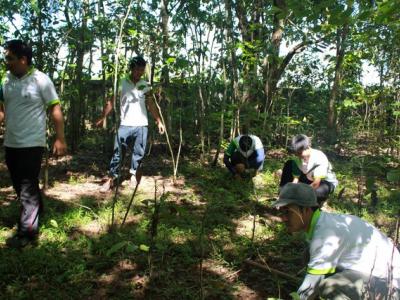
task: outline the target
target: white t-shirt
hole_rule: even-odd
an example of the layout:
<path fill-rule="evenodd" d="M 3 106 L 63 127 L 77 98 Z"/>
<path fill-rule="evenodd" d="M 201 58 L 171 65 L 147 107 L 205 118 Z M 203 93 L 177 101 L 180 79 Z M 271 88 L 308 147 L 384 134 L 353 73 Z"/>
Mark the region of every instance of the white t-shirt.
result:
<path fill-rule="evenodd" d="M 355 216 L 342 214 L 336 214 L 318 211 L 314 213 L 311 227 L 308 234 L 310 239 L 310 260 L 308 266 L 308 273 L 320 275 L 333 273 L 336 269 L 357 271 L 362 273 L 380 278 L 388 278 L 389 270 L 391 270 L 393 278 L 393 287 L 400 288 L 400 256 L 399 252 L 390 239 L 384 235 L 372 225 Z"/>
<path fill-rule="evenodd" d="M 4 140 L 4 146 L 15 148 L 38 147 L 46 147 L 46 110 L 48 106 L 60 103 L 53 83 L 47 75 L 35 69 L 31 69 L 28 73 L 21 78 L 17 78 L 8 72 L 1 89 L 0 101 L 4 101 L 5 113 L 5 124 L 6 128 Z"/>
<path fill-rule="evenodd" d="M 299 168 L 307 177 L 310 181 L 314 181 L 317 177 L 325 180 L 331 183 L 336 187 L 338 184 L 335 174 L 332 170 L 332 166 L 328 160 L 327 156 L 321 151 L 312 148 L 308 161 L 301 160 L 296 158 L 296 162 Z"/>
<path fill-rule="evenodd" d="M 252 147 L 246 152 L 241 150 L 239 146 L 239 144 L 240 138 L 244 135 L 238 135 L 234 140 L 234 144 L 236 145 L 237 149 L 243 156 L 247 158 L 251 156 L 255 150 L 257 150 L 263 148 L 263 145 L 259 137 L 254 135 L 248 135 L 252 140 Z"/>
<path fill-rule="evenodd" d="M 138 81 L 135 85 L 130 79 L 124 78 L 121 82 L 120 90 L 121 94 L 120 106 L 121 126 L 148 126 L 148 119 L 147 112 L 145 94 L 152 89 L 147 82 L 143 80 Z"/>

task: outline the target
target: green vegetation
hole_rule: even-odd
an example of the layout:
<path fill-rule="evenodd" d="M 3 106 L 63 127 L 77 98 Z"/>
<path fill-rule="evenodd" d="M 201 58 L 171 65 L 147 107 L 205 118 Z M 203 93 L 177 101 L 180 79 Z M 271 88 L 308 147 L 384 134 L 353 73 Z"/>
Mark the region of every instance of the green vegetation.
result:
<path fill-rule="evenodd" d="M 123 299 L 128 296 L 137 299 L 236 299 L 242 297 L 252 299 L 278 298 L 288 299 L 290 293 L 297 289 L 296 283 L 269 272 L 247 265 L 244 260 L 251 259 L 299 278 L 304 275 L 304 257 L 305 245 L 302 235 L 290 236 L 286 234 L 283 224 L 270 217 L 278 213 L 268 207 L 277 193 L 278 179 L 273 174 L 286 158 L 284 151 L 277 159 L 276 153 L 268 155 L 263 172 L 253 179 L 238 183 L 230 179 L 225 169 L 220 166 L 212 168 L 190 159 L 183 160 L 176 186 L 171 185 L 171 177 L 157 177 L 157 197 L 154 198 L 154 182 L 151 175 L 142 184 L 124 227 L 115 226 L 113 230 L 108 231 L 111 215 L 112 195 L 103 196 L 90 190 L 82 190 L 80 195 L 67 201 L 60 197 L 47 196 L 39 244 L 21 250 L 7 249 L 4 244 L 5 239 L 11 232 L 10 227 L 17 219 L 17 201 L 7 201 L 2 203 L 0 231 L 0 293 L 3 299 L 27 299 L 31 297 L 49 299 Z M 343 157 L 332 161 L 341 184 L 325 208 L 358 215 L 372 222 L 389 235 L 394 237 L 396 219 L 400 206 L 395 181 L 388 181 L 384 173 L 374 172 L 378 199 L 377 203 L 373 208 L 366 184 L 368 178 L 362 177 L 354 162 Z M 129 189 L 123 186 L 116 204 L 116 215 L 117 225 L 121 222 L 131 195 Z M 159 164 L 161 157 L 155 155 L 147 160 L 144 168 L 145 172 L 168 173 L 169 165 L 155 171 L 152 165 Z M 371 164 L 384 170 L 388 165 L 399 164 L 394 160 L 365 157 Z M 76 193 L 71 189 L 97 179 L 84 176 L 86 170 L 82 170 L 79 183 L 67 179 L 70 193 Z M 53 181 L 49 193 L 57 189 L 62 184 Z M 75 169 L 71 177 L 76 177 L 79 172 Z M 71 167 L 72 160 L 63 167 Z M 11 195 L 9 189 L 3 196 Z M 358 194 L 359 187 L 363 193 Z"/>
<path fill-rule="evenodd" d="M 0 43 L 16 38 L 30 41 L 34 50 L 34 65 L 53 80 L 62 103 L 69 156 L 58 160 L 52 158 L 43 170 L 49 174 L 39 245 L 18 251 L 5 247 L 5 240 L 15 226 L 19 211 L 1 151 L 0 162 L 0 299 L 287 299 L 298 286 L 297 282 L 245 263 L 248 258 L 298 278 L 304 275 L 304 242 L 302 236 L 289 236 L 269 205 L 277 195 L 277 172 L 287 158 L 286 150 L 293 135 L 303 133 L 312 137 L 313 147 L 324 150 L 333 165 L 340 184 L 327 203 L 326 209 L 358 215 L 373 223 L 392 238 L 396 236 L 396 223 L 400 210 L 400 59 L 400 20 L 398 0 L 325 0 L 311 1 L 277 0 L 271 1 L 119 0 L 43 1 L 1 0 L 0 5 Z M 108 118 L 104 128 L 94 128 L 107 99 L 114 95 L 114 83 L 125 75 L 129 58 L 140 54 L 149 62 L 144 78 L 152 83 L 154 98 L 160 106 L 170 142 L 155 133 L 153 119 L 149 124 L 148 154 L 144 164 L 144 177 L 125 226 L 110 228 L 113 195 L 100 195 L 98 187 L 107 170 L 119 114 Z M 221 164 L 221 154 L 228 141 L 246 129 L 260 137 L 268 153 L 263 172 L 252 181 L 233 182 Z M 129 188 L 123 183 L 115 208 L 116 222 L 120 224 L 131 196 Z M 6 74 L 5 67 L 0 63 L 0 82 Z M 0 139 L 5 129 L 0 126 Z M 49 146 L 53 135 L 50 128 Z"/>

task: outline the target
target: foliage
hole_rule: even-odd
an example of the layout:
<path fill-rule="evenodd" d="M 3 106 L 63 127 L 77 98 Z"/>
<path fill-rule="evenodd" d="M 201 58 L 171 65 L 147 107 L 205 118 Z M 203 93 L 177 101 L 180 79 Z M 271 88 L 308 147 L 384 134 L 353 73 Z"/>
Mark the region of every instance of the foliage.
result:
<path fill-rule="evenodd" d="M 24 299 L 28 296 L 77 299 L 95 297 L 120 298 L 129 295 L 138 298 L 196 298 L 202 290 L 207 297 L 235 299 L 250 288 L 262 298 L 288 299 L 297 286 L 265 271 L 245 268 L 242 262 L 249 257 L 265 260 L 270 266 L 292 274 L 298 273 L 303 265 L 301 253 L 305 246 L 302 236 L 288 236 L 283 225 L 269 219 L 268 215 L 277 213 L 268 206 L 276 195 L 278 180 L 274 175 L 275 171 L 282 166 L 287 157 L 283 155 L 280 159 L 267 158 L 263 172 L 257 176 L 257 181 L 233 182 L 224 168 L 219 167 L 211 169 L 190 158 L 183 160 L 179 180 L 185 180 L 185 184 L 176 192 L 166 193 L 157 210 L 151 194 L 140 191 L 124 228 L 118 228 L 108 233 L 106 229 L 111 215 L 112 195 L 105 198 L 95 198 L 83 195 L 71 201 L 56 198 L 46 197 L 46 213 L 41 221 L 41 234 L 39 245 L 18 251 L 0 246 L 0 293 L 3 298 Z M 362 203 L 362 218 L 373 222 L 390 236 L 394 235 L 395 222 L 399 205 L 390 183 L 386 178 L 385 168 L 396 162 L 389 158 L 359 157 L 350 162 L 339 158 L 331 160 L 335 168 L 341 186 L 346 187 L 346 192 L 338 199 L 339 188 L 328 202 L 329 206 L 337 211 L 358 214 L 358 206 L 352 201 L 359 196 L 355 179 L 361 175 L 359 166 L 364 166 L 364 171 L 373 172 L 380 201 L 373 213 L 368 211 L 369 201 L 364 191 Z M 17 203 L 13 201 L 0 212 L 0 244 L 11 232 L 7 224 L 17 218 Z M 85 185 L 85 165 L 69 163 L 66 167 L 76 169 L 70 176 L 82 179 L 69 186 Z M 120 196 L 116 205 L 116 220 L 122 220 L 130 195 L 125 193 Z M 170 169 L 160 164 L 161 156 L 154 156 L 151 164 L 161 165 L 158 171 L 162 173 Z M 151 227 L 157 211 L 157 230 Z M 200 280 L 199 268 L 201 262 L 203 267 L 203 276 Z"/>
<path fill-rule="evenodd" d="M 152 81 L 154 94 L 161 107 L 174 149 L 178 147 L 179 133 L 182 128 L 182 164 L 178 173 L 186 179 L 187 194 L 174 197 L 169 194 L 157 210 L 152 200 L 140 198 L 128 227 L 109 233 L 86 234 L 81 228 L 95 224 L 105 228 L 111 211 L 110 199 L 100 201 L 83 196 L 72 203 L 49 198 L 39 247 L 19 252 L 0 248 L 0 294 L 6 298 L 26 299 L 32 296 L 58 298 L 116 298 L 128 295 L 161 299 L 182 298 L 234 298 L 237 290 L 249 284 L 264 297 L 287 297 L 296 288 L 287 282 L 256 270 L 242 270 L 242 259 L 259 254 L 271 264 L 293 273 L 297 272 L 300 259 L 293 243 L 301 249 L 305 246 L 295 238 L 285 235 L 283 226 L 272 222 L 262 213 L 269 210 L 269 199 L 276 196 L 277 180 L 273 174 L 280 167 L 286 154 L 272 156 L 289 145 L 290 137 L 300 132 L 312 136 L 314 145 L 322 147 L 327 133 L 327 121 L 332 112 L 337 113 L 334 125 L 339 133 L 334 145 L 326 149 L 331 158 L 344 193 L 336 191 L 329 204 L 335 210 L 359 215 L 374 222 L 392 236 L 393 225 L 399 210 L 400 103 L 399 80 L 400 66 L 398 55 L 400 47 L 399 12 L 396 0 L 378 1 L 299 1 L 295 0 L 275 1 L 163 1 L 142 0 L 133 2 L 127 21 L 122 29 L 122 48 L 119 56 L 121 75 L 125 72 L 127 63 L 132 55 L 143 55 L 149 63 L 145 79 Z M 121 22 L 131 2 L 126 0 L 78 1 L 4 1 L 0 2 L 0 43 L 12 38 L 28 39 L 34 46 L 35 64 L 54 80 L 63 105 L 68 143 L 75 152 L 96 150 L 84 161 L 69 166 L 94 167 L 91 171 L 97 174 L 105 169 L 96 164 L 112 151 L 113 132 L 117 118 L 109 118 L 106 131 L 94 129 L 93 125 L 102 112 L 105 101 L 112 93 L 116 39 Z M 262 189 L 249 183 L 234 186 L 221 168 L 210 170 L 202 164 L 219 145 L 223 147 L 244 128 L 259 136 L 270 153 L 261 179 Z M 5 239 L 9 226 L 7 220 L 16 217 L 16 202 L 11 202 L 1 210 L 1 242 Z M 157 167 L 167 164 L 165 140 L 152 132 L 153 122 L 149 122 L 152 145 L 159 146 Z M 71 187 L 81 186 L 89 177 L 80 170 L 63 178 Z M 336 74 L 340 75 L 337 97 L 332 111 L 328 110 Z M 202 283 L 198 281 L 200 261 L 219 267 L 207 269 Z M 377 71 L 376 83 L 366 83 L 366 65 Z M 337 63 L 340 56 L 339 37 L 345 32 L 341 70 L 337 73 Z M 116 204 L 117 217 L 123 213 L 128 198 L 122 196 Z M 159 220 L 157 237 L 148 235 L 157 212 Z M 281 253 L 295 258 L 289 263 L 280 263 Z M 248 223 L 257 224 L 253 239 Z M 280 285 L 285 287 L 284 295 L 279 295 Z M 2 63 L 0 77 L 6 72 Z M 169 172 L 161 167 L 160 175 Z"/>

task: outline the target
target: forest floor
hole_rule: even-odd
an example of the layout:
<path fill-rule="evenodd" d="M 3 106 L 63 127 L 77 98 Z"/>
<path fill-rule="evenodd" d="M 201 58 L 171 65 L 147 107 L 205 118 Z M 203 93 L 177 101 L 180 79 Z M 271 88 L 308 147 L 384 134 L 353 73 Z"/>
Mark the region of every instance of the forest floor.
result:
<path fill-rule="evenodd" d="M 49 160 L 49 188 L 44 192 L 45 209 L 41 222 L 41 231 L 38 245 L 19 250 L 6 248 L 5 239 L 15 231 L 19 207 L 12 188 L 2 153 L 0 163 L 0 299 L 251 299 L 290 299 L 289 294 L 296 290 L 304 275 L 306 262 L 304 256 L 306 245 L 301 235 L 288 236 L 283 224 L 270 204 L 277 195 L 278 178 L 276 172 L 287 158 L 285 151 L 268 151 L 263 173 L 250 180 L 234 181 L 220 163 L 215 168 L 190 155 L 182 156 L 175 183 L 172 178 L 172 167 L 166 150 L 154 147 L 143 163 L 143 176 L 125 225 L 121 224 L 133 191 L 126 179 L 122 181 L 115 203 L 115 226 L 110 227 L 114 193 L 102 194 L 99 189 L 107 169 L 109 156 L 94 148 L 55 160 Z M 322 209 L 357 214 L 372 222 L 394 238 L 397 212 L 400 206 L 398 202 L 399 191 L 386 181 L 385 171 L 398 166 L 398 161 L 384 157 L 374 157 L 359 153 L 356 159 L 336 155 L 331 158 L 341 185 Z M 374 165 L 373 182 L 362 174 L 366 165 Z M 267 266 L 264 270 L 249 264 L 248 259 Z M 291 278 L 268 271 L 268 267 L 289 275 Z M 372 208 L 371 201 L 377 196 L 378 202 Z M 371 183 L 375 188 L 375 196 L 371 197 Z M 122 173 L 127 174 L 127 165 Z"/>

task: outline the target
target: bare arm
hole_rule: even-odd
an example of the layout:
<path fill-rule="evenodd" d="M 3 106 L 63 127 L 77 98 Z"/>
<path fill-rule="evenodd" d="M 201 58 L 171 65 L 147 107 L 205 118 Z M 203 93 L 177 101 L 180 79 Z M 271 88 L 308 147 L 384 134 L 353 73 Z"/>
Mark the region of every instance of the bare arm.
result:
<path fill-rule="evenodd" d="M 114 103 L 113 99 L 108 99 L 103 109 L 102 116 L 96 122 L 96 126 L 102 126 L 104 122 L 104 121 L 108 115 L 112 112 L 113 108 L 113 103 Z"/>
<path fill-rule="evenodd" d="M 315 178 L 313 182 L 310 184 L 311 186 L 314 190 L 318 188 L 320 186 L 321 178 Z"/>
<path fill-rule="evenodd" d="M 152 97 L 152 93 L 150 92 L 146 94 L 146 103 L 149 110 L 155 120 L 160 134 L 162 134 L 165 132 L 165 128 L 161 120 L 158 108 L 154 102 L 154 101 Z"/>
<path fill-rule="evenodd" d="M 56 139 L 53 146 L 53 154 L 60 156 L 64 155 L 66 152 L 67 147 L 66 144 L 64 134 L 64 122 L 63 115 L 60 104 L 55 104 L 49 108 L 51 117 L 54 124 L 56 135 Z"/>
<path fill-rule="evenodd" d="M 4 108 L 4 104 L 2 103 L 0 103 L 0 124 L 4 121 L 5 113 Z"/>

